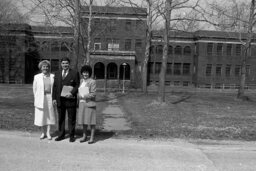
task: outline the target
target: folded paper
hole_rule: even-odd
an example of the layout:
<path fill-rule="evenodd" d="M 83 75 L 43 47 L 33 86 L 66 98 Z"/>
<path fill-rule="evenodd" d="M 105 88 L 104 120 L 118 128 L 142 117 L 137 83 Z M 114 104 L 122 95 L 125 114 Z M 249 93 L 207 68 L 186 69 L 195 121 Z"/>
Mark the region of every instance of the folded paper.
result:
<path fill-rule="evenodd" d="M 61 96 L 61 97 L 65 97 L 70 93 L 72 93 L 70 92 L 74 89 L 73 88 L 72 86 L 66 86 L 64 85 L 62 89 Z"/>

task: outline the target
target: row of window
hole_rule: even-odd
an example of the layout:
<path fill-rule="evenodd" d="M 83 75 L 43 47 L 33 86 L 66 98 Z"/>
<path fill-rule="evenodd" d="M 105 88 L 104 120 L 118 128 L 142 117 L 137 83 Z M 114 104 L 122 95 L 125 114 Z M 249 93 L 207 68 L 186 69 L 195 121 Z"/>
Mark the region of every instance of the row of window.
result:
<path fill-rule="evenodd" d="M 191 55 L 192 51 L 191 53 L 191 48 L 190 46 L 186 46 L 183 48 L 182 46 L 178 45 L 174 47 L 173 48 L 170 44 L 168 47 L 168 54 L 173 55 L 171 54 L 180 55 Z M 163 45 L 157 45 L 155 46 L 151 46 L 151 54 L 157 54 L 162 55 L 163 53 Z"/>
<path fill-rule="evenodd" d="M 214 43 L 208 43 L 207 46 L 207 55 L 210 56 L 217 54 L 215 55 L 220 56 L 224 56 L 222 55 L 231 56 L 233 55 L 240 56 L 242 52 L 241 53 L 242 49 L 242 45 L 240 44 L 226 44 L 226 45 L 225 47 L 223 43 L 217 43 L 217 45 L 214 45 Z M 214 46 L 216 46 L 216 51 L 214 51 Z M 225 55 L 224 52 L 224 47 L 226 48 L 225 51 Z M 236 51 L 234 52 L 233 53 L 233 48 Z"/>
<path fill-rule="evenodd" d="M 165 85 L 168 86 L 172 85 L 177 86 L 189 86 L 191 82 L 189 81 L 167 81 L 169 80 L 165 81 Z M 159 81 L 155 81 L 154 84 L 158 85 L 159 83 Z M 150 81 L 150 84 L 154 83 L 152 82 L 154 81 Z"/>
<path fill-rule="evenodd" d="M 189 75 L 191 74 L 190 67 L 191 69 L 191 64 L 189 63 L 167 63 L 167 66 L 166 75 Z M 161 70 L 161 62 L 149 62 L 149 73 L 152 74 L 159 74 Z"/>
<path fill-rule="evenodd" d="M 110 19 L 108 20 L 104 19 L 96 18 L 94 19 L 93 20 L 93 27 L 97 28 L 101 28 L 105 26 L 109 27 L 108 28 L 111 32 L 116 31 L 118 27 L 120 27 L 121 22 L 116 19 Z M 143 20 L 137 20 L 135 21 L 127 19 L 127 20 L 124 21 L 124 30 L 123 28 L 119 28 L 120 30 L 131 31 L 133 30 L 133 28 L 137 30 L 142 28 L 145 24 Z M 122 19 L 121 21 L 123 21 Z"/>
<path fill-rule="evenodd" d="M 41 43 L 40 42 L 36 42 L 38 48 L 42 51 L 50 51 L 48 50 L 55 51 L 68 51 L 73 47 L 73 43 L 70 43 L 70 44 L 66 42 L 56 42 L 58 41 L 51 42 L 45 41 Z"/>
<path fill-rule="evenodd" d="M 233 66 L 230 64 L 226 64 L 225 66 L 222 64 L 217 64 L 215 68 L 215 76 L 222 76 L 224 73 L 226 77 L 231 77 L 233 72 L 234 76 L 240 76 L 241 72 L 241 65 L 237 65 Z M 213 74 L 213 65 L 211 64 L 207 64 L 206 67 L 205 75 L 208 76 L 212 76 Z M 250 66 L 248 65 L 246 65 L 246 74 L 249 75 L 250 73 Z M 231 71 L 235 70 L 234 71 L 234 72 Z"/>
<path fill-rule="evenodd" d="M 106 42 L 102 43 L 100 38 L 95 38 L 94 41 L 94 50 L 104 50 L 115 51 L 119 51 L 121 49 L 128 51 L 133 50 L 133 49 L 132 45 L 134 40 L 132 39 L 124 39 L 124 47 L 122 48 L 120 48 L 120 44 L 121 40 L 119 39 L 113 38 L 115 39 L 109 38 L 108 39 L 107 37 Z M 135 49 L 137 50 L 141 50 L 142 48 L 142 39 L 135 39 Z"/>

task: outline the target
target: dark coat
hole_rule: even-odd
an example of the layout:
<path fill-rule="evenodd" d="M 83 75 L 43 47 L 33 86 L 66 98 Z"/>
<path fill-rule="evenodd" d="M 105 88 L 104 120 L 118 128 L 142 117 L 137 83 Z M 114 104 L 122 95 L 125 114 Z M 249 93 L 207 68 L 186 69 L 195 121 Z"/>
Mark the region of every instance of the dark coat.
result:
<path fill-rule="evenodd" d="M 71 92 L 71 93 L 73 96 L 73 98 L 64 98 L 65 103 L 66 107 L 76 107 L 77 103 L 77 95 L 78 89 L 80 82 L 80 77 L 78 72 L 71 69 L 69 69 L 69 71 L 67 75 L 63 81 L 62 78 L 62 70 L 58 71 L 55 73 L 54 82 L 53 86 L 52 99 L 57 101 L 57 104 L 59 108 L 62 104 L 60 103 L 63 103 L 63 96 L 61 101 L 61 92 L 64 85 L 68 86 L 72 86 L 73 88 Z"/>

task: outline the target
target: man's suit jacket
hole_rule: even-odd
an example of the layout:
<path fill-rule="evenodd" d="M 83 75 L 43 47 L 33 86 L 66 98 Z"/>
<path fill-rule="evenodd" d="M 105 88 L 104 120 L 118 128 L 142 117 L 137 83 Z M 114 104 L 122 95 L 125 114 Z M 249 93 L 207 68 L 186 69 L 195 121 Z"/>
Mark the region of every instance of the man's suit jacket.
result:
<path fill-rule="evenodd" d="M 44 82 L 43 73 L 40 73 L 34 76 L 33 86 L 34 102 L 34 106 L 39 108 L 43 108 L 44 106 L 44 96 L 45 98 L 44 91 Z M 50 74 L 51 88 L 51 94 L 53 90 L 54 76 L 53 74 Z"/>
<path fill-rule="evenodd" d="M 76 107 L 77 103 L 77 94 L 80 81 L 79 73 L 78 72 L 71 69 L 69 69 L 68 73 L 64 79 L 62 79 L 62 70 L 59 71 L 55 73 L 55 76 L 53 88 L 52 99 L 57 101 L 57 105 L 59 108 L 62 104 L 61 103 L 61 92 L 64 85 L 68 86 L 72 86 L 73 88 L 71 92 L 71 93 L 73 96 L 73 98 L 65 98 L 65 103 L 66 107 Z"/>

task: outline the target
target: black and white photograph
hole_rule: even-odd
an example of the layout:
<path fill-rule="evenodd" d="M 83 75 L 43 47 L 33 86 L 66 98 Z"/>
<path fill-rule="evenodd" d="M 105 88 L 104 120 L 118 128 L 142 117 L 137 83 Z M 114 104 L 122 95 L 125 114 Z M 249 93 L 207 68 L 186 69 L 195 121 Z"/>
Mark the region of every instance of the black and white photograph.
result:
<path fill-rule="evenodd" d="M 0 0 L 0 171 L 7 171 L 256 171 L 256 154 L 256 0 Z"/>

